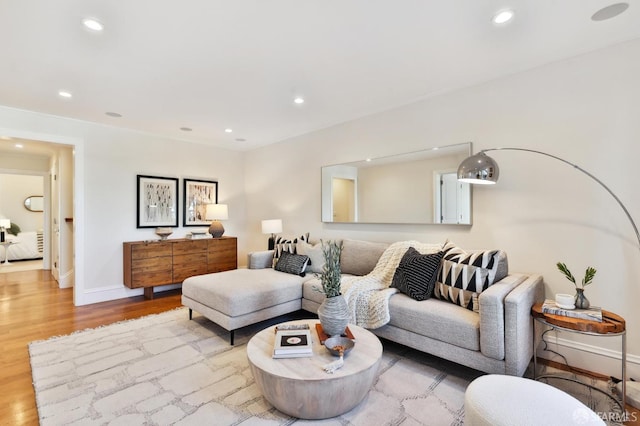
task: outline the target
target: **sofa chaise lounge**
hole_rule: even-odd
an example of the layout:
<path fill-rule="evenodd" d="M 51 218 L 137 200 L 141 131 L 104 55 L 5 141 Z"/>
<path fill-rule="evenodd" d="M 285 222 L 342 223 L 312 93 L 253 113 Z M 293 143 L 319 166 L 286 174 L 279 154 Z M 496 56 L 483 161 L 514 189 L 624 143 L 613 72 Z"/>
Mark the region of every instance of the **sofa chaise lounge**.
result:
<path fill-rule="evenodd" d="M 388 298 L 388 322 L 384 325 L 370 330 L 378 336 L 439 357 L 488 373 L 523 376 L 533 354 L 531 307 L 545 298 L 542 276 L 535 274 L 507 273 L 507 256 L 501 251 L 492 251 L 487 268 L 480 268 L 485 272 L 484 281 L 495 281 L 474 298 L 474 310 L 464 306 L 433 297 L 420 301 L 398 291 Z M 248 268 L 190 277 L 183 282 L 182 303 L 189 308 L 190 319 L 194 310 L 229 331 L 231 343 L 236 329 L 302 309 L 315 314 L 324 298 L 319 280 L 313 273 L 302 276 L 274 270 L 274 250 L 249 253 Z M 390 245 L 356 240 L 343 240 L 341 267 L 343 281 L 365 276 L 376 269 L 376 265 Z M 318 257 L 318 246 L 305 245 L 312 265 L 322 263 L 322 259 Z M 469 254 L 486 252 L 470 250 Z M 441 266 L 438 278 L 443 280 Z"/>

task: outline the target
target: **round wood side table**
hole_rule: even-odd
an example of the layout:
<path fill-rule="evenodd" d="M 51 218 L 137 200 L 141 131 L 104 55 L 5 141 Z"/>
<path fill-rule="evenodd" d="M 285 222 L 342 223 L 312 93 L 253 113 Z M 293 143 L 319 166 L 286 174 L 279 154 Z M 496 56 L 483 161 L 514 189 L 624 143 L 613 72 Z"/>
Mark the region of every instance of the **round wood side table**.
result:
<path fill-rule="evenodd" d="M 569 317 L 562 315 L 553 315 L 542 311 L 542 303 L 536 303 L 531 310 L 531 314 L 534 319 L 533 336 L 533 376 L 534 380 L 545 378 L 554 378 L 576 382 L 600 392 L 604 393 L 619 404 L 624 414 L 626 408 L 626 324 L 624 319 L 616 314 L 608 311 L 602 310 L 602 322 L 586 319 Z M 618 398 L 586 383 L 565 377 L 551 374 L 537 375 L 536 327 L 536 323 L 538 323 L 556 330 L 567 332 L 600 337 L 621 337 L 621 361 L 622 389 L 621 402 Z M 563 355 L 549 349 L 547 350 L 557 354 L 566 360 Z M 544 335 L 542 339 L 544 342 Z"/>

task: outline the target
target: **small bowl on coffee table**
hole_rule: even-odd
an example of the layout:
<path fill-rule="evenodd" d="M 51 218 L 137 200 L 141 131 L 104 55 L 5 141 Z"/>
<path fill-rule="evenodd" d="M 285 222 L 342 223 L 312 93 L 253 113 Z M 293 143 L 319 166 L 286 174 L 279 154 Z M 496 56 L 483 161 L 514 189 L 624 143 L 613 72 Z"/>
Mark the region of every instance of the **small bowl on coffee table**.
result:
<path fill-rule="evenodd" d="M 335 336 L 327 339 L 324 343 L 325 346 L 330 353 L 335 356 L 340 356 L 340 347 L 342 347 L 343 355 L 346 355 L 355 345 L 354 341 L 346 337 Z"/>

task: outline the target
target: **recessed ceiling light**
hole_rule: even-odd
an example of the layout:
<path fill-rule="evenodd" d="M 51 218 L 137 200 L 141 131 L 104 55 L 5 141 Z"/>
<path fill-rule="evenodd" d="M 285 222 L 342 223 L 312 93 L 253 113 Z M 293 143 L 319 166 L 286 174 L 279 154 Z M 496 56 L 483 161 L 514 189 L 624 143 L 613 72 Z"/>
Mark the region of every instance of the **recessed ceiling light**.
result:
<path fill-rule="evenodd" d="M 97 20 L 93 18 L 84 18 L 82 22 L 84 26 L 88 29 L 96 32 L 100 32 L 104 30 L 104 25 L 100 22 Z"/>
<path fill-rule="evenodd" d="M 373 161 L 372 160 L 371 158 L 368 158 L 364 161 L 369 162 Z"/>
<path fill-rule="evenodd" d="M 227 133 L 231 133 L 234 131 L 230 128 L 226 128 L 224 131 Z"/>
<path fill-rule="evenodd" d="M 498 12 L 493 16 L 492 21 L 494 24 L 498 24 L 499 25 L 504 24 L 508 22 L 514 17 L 514 13 L 513 11 L 509 9 L 505 9 Z"/>
<path fill-rule="evenodd" d="M 105 115 L 112 117 L 119 118 L 123 115 L 116 112 L 106 112 Z"/>
<path fill-rule="evenodd" d="M 17 148 L 20 149 L 24 147 L 23 144 L 18 143 L 14 145 L 16 149 Z"/>
<path fill-rule="evenodd" d="M 602 21 L 610 19 L 617 16 L 626 11 L 630 4 L 622 2 L 624 3 L 618 3 L 607 6 L 599 10 L 592 15 L 591 20 L 596 21 Z"/>
<path fill-rule="evenodd" d="M 297 104 L 302 104 L 306 101 L 301 97 L 297 97 L 295 98 L 294 99 L 294 103 Z"/>
<path fill-rule="evenodd" d="M 60 90 L 58 93 L 59 96 L 65 98 L 72 98 L 72 94 L 68 91 L 64 90 Z"/>
<path fill-rule="evenodd" d="M 189 132 L 193 130 L 192 128 L 186 127 L 181 127 L 180 130 L 187 132 Z"/>

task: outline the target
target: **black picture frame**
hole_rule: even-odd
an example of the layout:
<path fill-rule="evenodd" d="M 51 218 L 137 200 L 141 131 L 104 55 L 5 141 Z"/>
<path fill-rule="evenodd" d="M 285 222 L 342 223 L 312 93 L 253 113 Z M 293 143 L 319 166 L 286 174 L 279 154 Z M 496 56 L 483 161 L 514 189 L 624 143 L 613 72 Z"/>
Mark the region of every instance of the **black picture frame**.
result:
<path fill-rule="evenodd" d="M 142 175 L 137 175 L 137 211 L 136 228 L 143 228 L 168 227 L 179 227 L 179 222 L 178 215 L 179 209 L 178 205 L 179 195 L 179 178 Z"/>
<path fill-rule="evenodd" d="M 188 179 L 183 179 L 183 226 L 187 227 L 196 226 L 209 226 L 212 222 L 206 220 L 206 204 L 217 204 L 218 200 L 218 182 L 210 180 Z"/>

